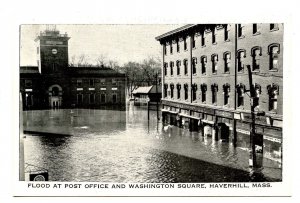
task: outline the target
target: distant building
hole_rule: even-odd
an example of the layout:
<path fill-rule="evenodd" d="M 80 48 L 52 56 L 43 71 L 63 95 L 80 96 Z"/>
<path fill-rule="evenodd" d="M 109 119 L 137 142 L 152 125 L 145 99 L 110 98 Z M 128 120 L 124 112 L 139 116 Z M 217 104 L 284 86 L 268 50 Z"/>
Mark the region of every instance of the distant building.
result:
<path fill-rule="evenodd" d="M 265 112 L 265 116 L 256 116 L 256 134 L 261 137 L 257 140 L 263 140 L 265 148 L 269 148 L 269 152 L 281 152 L 282 131 L 283 79 L 283 24 L 196 24 L 194 25 L 187 25 L 164 34 L 156 38 L 162 46 L 162 57 L 163 65 L 162 69 L 163 117 L 166 122 L 183 127 L 187 127 L 192 131 L 200 131 L 204 134 L 210 134 L 217 139 L 229 139 L 237 142 L 238 146 L 248 146 L 245 140 L 249 140 L 251 122 L 250 105 L 254 104 L 256 112 Z M 248 91 L 250 88 L 247 67 L 250 66 L 252 72 L 255 91 L 255 98 L 251 102 Z M 271 142 L 272 146 L 267 143 Z"/>
<path fill-rule="evenodd" d="M 35 40 L 37 44 L 36 50 L 37 58 L 37 66 L 24 66 L 20 67 L 20 90 L 22 94 L 23 106 L 24 110 L 31 109 L 60 108 L 100 108 L 105 106 L 118 107 L 125 107 L 125 87 L 126 81 L 125 74 L 122 74 L 110 68 L 104 67 L 68 67 L 68 40 L 71 38 L 66 34 L 61 34 L 56 30 L 47 30 L 41 33 Z"/>
<path fill-rule="evenodd" d="M 152 104 L 153 103 L 160 102 L 162 95 L 161 90 L 161 86 L 152 85 L 152 86 L 139 87 L 132 92 L 132 93 L 134 97 L 134 104 L 141 105 L 147 105 L 148 103 Z"/>

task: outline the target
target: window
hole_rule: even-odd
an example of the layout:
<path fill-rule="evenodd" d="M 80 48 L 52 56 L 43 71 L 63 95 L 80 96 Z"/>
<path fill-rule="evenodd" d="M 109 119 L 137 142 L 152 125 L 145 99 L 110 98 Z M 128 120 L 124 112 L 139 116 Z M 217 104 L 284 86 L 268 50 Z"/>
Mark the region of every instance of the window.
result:
<path fill-rule="evenodd" d="M 26 106 L 32 106 L 33 104 L 33 95 L 26 93 Z"/>
<path fill-rule="evenodd" d="M 218 85 L 217 84 L 213 84 L 211 87 L 212 95 L 212 104 L 217 104 L 217 97 Z"/>
<path fill-rule="evenodd" d="M 260 34 L 259 30 L 260 30 L 259 24 L 253 24 L 253 34 Z"/>
<path fill-rule="evenodd" d="M 237 106 L 239 107 L 243 107 L 244 105 L 244 97 L 245 89 L 245 85 L 241 84 L 238 84 L 237 87 Z"/>
<path fill-rule="evenodd" d="M 184 61 L 184 74 L 187 75 L 188 73 L 188 61 L 186 58 Z"/>
<path fill-rule="evenodd" d="M 223 84 L 223 88 L 224 100 L 224 105 L 228 105 L 229 104 L 230 90 L 230 85 L 229 84 L 225 84 L 224 86 Z"/>
<path fill-rule="evenodd" d="M 100 79 L 100 83 L 101 85 L 105 85 L 106 80 L 104 79 Z"/>
<path fill-rule="evenodd" d="M 78 105 L 82 105 L 83 101 L 83 95 L 81 94 L 77 94 L 77 103 Z"/>
<path fill-rule="evenodd" d="M 205 46 L 205 38 L 204 31 L 201 36 L 201 46 Z"/>
<path fill-rule="evenodd" d="M 272 31 L 280 29 L 279 28 L 277 23 L 273 23 L 275 24 L 270 24 L 270 30 Z"/>
<path fill-rule="evenodd" d="M 217 73 L 217 68 L 218 56 L 219 55 L 216 54 L 212 55 L 211 59 L 212 63 L 212 73 L 215 74 Z"/>
<path fill-rule="evenodd" d="M 278 70 L 279 66 L 279 52 L 280 54 L 279 44 L 273 44 L 268 47 L 269 59 L 269 70 Z"/>
<path fill-rule="evenodd" d="M 170 64 L 170 75 L 173 76 L 173 72 L 174 62 L 171 61 Z"/>
<path fill-rule="evenodd" d="M 238 36 L 239 38 L 243 37 L 243 28 L 242 24 L 238 24 Z"/>
<path fill-rule="evenodd" d="M 59 94 L 59 88 L 57 87 L 53 87 L 52 90 L 52 96 L 58 96 Z"/>
<path fill-rule="evenodd" d="M 116 79 L 112 79 L 112 85 L 117 85 L 117 83 Z"/>
<path fill-rule="evenodd" d="M 170 91 L 171 89 L 170 93 L 170 97 L 173 98 L 174 96 L 174 84 L 170 84 Z"/>
<path fill-rule="evenodd" d="M 100 101 L 101 103 L 105 103 L 106 101 L 106 94 L 102 93 L 100 96 Z"/>
<path fill-rule="evenodd" d="M 196 46 L 195 40 L 195 36 L 193 35 L 191 36 L 192 44 L 192 48 L 195 48 Z"/>
<path fill-rule="evenodd" d="M 95 102 L 95 94 L 90 94 L 90 99 L 89 97 L 90 103 L 90 104 L 94 104 Z"/>
<path fill-rule="evenodd" d="M 246 51 L 244 50 L 239 50 L 237 54 L 238 60 L 237 58 L 238 72 L 243 72 L 244 70 L 244 59 L 246 56 Z"/>
<path fill-rule="evenodd" d="M 94 79 L 90 79 L 89 81 L 89 85 L 92 86 L 94 86 Z"/>
<path fill-rule="evenodd" d="M 77 86 L 80 87 L 82 86 L 82 79 L 77 79 Z"/>
<path fill-rule="evenodd" d="M 277 110 L 278 106 L 278 102 L 277 98 L 278 100 L 279 89 L 278 85 L 272 84 L 273 85 L 269 85 L 267 86 L 269 97 L 269 111 L 273 111 Z"/>
<path fill-rule="evenodd" d="M 197 84 L 193 84 L 192 87 L 192 101 L 195 101 L 197 98 Z"/>
<path fill-rule="evenodd" d="M 25 80 L 25 87 L 32 87 L 32 80 Z"/>
<path fill-rule="evenodd" d="M 260 56 L 262 55 L 261 52 L 261 47 L 255 47 L 254 48 L 253 47 L 251 52 L 252 56 L 252 71 L 259 71 L 260 69 Z"/>
<path fill-rule="evenodd" d="M 231 25 L 225 25 L 224 30 L 224 40 L 227 41 L 229 40 L 229 26 Z"/>
<path fill-rule="evenodd" d="M 196 74 L 196 70 L 197 58 L 193 58 L 192 61 L 192 68 L 193 74 Z"/>
<path fill-rule="evenodd" d="M 168 63 L 164 63 L 164 75 L 166 76 L 167 75 L 167 71 Z"/>
<path fill-rule="evenodd" d="M 112 101 L 113 103 L 117 103 L 117 94 L 112 94 Z"/>
<path fill-rule="evenodd" d="M 255 93 L 255 97 L 253 99 L 253 105 L 255 109 L 256 107 L 259 108 L 259 99 L 261 92 L 261 86 L 257 84 L 254 85 Z"/>
<path fill-rule="evenodd" d="M 176 42 L 177 47 L 176 45 L 177 49 L 177 52 L 180 52 L 180 47 L 179 38 Z"/>
<path fill-rule="evenodd" d="M 177 84 L 177 99 L 180 99 L 181 95 L 180 94 L 181 88 L 181 84 Z"/>
<path fill-rule="evenodd" d="M 171 41 L 170 44 L 170 54 L 173 54 L 173 45 Z"/>
<path fill-rule="evenodd" d="M 201 59 L 201 64 L 202 72 L 201 70 L 202 74 L 204 74 L 206 73 L 206 69 L 207 57 L 206 56 L 202 56 Z"/>
<path fill-rule="evenodd" d="M 214 27 L 212 30 L 212 44 L 216 44 L 216 31 Z"/>
<path fill-rule="evenodd" d="M 230 72 L 230 68 L 231 56 L 230 52 L 225 52 L 224 55 L 224 73 L 229 73 Z"/>
<path fill-rule="evenodd" d="M 167 96 L 168 84 L 164 84 L 164 96 L 166 99 Z"/>
<path fill-rule="evenodd" d="M 201 87 L 201 100 L 203 103 L 206 102 L 206 97 L 207 85 L 206 84 L 202 84 Z"/>
<path fill-rule="evenodd" d="M 167 55 L 167 45 L 165 43 L 164 48 L 164 55 Z"/>
<path fill-rule="evenodd" d="M 186 52 L 187 48 L 187 42 L 185 37 L 184 39 L 184 49 Z"/>
<path fill-rule="evenodd" d="M 187 100 L 188 98 L 188 84 L 185 84 L 184 87 L 184 99 Z"/>
<path fill-rule="evenodd" d="M 176 63 L 177 71 L 177 75 L 180 75 L 180 71 L 181 61 L 177 61 Z"/>

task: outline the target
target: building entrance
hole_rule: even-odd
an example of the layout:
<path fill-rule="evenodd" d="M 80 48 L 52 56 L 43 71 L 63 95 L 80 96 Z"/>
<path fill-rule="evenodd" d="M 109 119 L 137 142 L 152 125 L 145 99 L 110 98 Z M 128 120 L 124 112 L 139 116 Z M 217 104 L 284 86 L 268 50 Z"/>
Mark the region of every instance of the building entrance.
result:
<path fill-rule="evenodd" d="M 62 105 L 62 90 L 61 86 L 60 86 L 56 84 L 57 85 L 54 85 L 50 86 L 48 90 L 49 100 L 49 107 L 54 108 L 60 108 Z"/>

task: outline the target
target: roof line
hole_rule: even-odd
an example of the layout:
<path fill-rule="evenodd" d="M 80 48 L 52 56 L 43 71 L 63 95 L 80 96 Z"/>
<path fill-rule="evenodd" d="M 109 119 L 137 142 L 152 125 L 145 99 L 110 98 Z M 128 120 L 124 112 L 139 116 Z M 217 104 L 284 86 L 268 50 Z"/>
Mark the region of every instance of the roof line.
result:
<path fill-rule="evenodd" d="M 189 24 L 185 25 L 176 29 L 172 30 L 168 32 L 158 36 L 154 39 L 159 40 L 160 40 L 166 37 L 182 31 L 190 28 L 196 26 L 196 24 Z"/>

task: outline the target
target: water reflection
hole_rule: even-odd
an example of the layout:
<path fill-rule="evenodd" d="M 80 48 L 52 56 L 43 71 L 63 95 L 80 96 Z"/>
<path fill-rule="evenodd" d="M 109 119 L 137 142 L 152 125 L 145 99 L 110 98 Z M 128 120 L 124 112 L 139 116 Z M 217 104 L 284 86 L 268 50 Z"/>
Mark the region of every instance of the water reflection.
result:
<path fill-rule="evenodd" d="M 263 176 L 254 176 L 248 172 L 247 153 L 234 147 L 229 143 L 216 141 L 210 137 L 203 136 L 199 133 L 193 132 L 173 126 L 163 126 L 161 122 L 157 122 L 156 111 L 150 111 L 150 120 L 148 120 L 147 110 L 129 104 L 127 111 L 86 109 L 65 109 L 42 111 L 24 111 L 24 130 L 42 132 L 40 136 L 28 136 L 25 140 L 25 162 L 49 169 L 49 180 L 54 181 L 87 181 L 110 182 L 211 182 L 234 181 L 263 181 L 267 179 Z M 62 136 L 53 136 L 58 133 Z"/>

